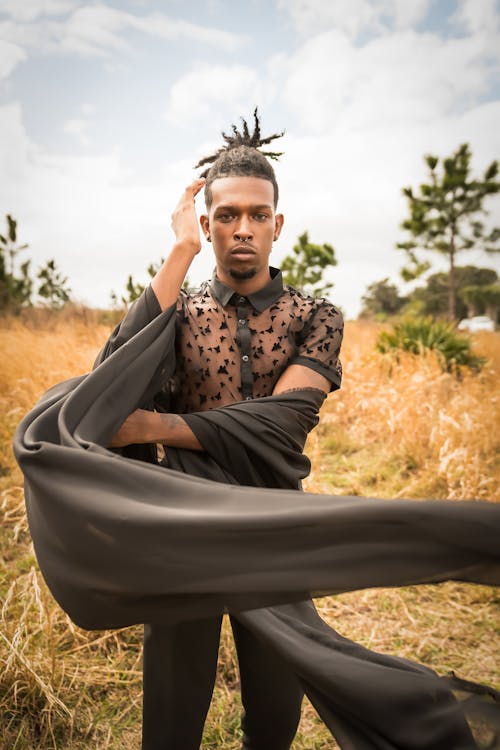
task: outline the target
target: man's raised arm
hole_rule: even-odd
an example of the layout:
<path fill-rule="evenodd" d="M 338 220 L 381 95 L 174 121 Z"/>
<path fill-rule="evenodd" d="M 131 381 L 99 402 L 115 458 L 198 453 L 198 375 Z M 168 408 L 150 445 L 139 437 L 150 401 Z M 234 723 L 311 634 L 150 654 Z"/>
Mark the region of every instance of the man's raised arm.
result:
<path fill-rule="evenodd" d="M 188 270 L 195 256 L 201 249 L 200 231 L 195 209 L 195 198 L 205 183 L 205 179 L 197 179 L 186 188 L 172 215 L 172 227 L 177 241 L 151 283 L 151 288 L 162 312 L 175 305 Z M 151 443 L 160 442 L 172 446 L 202 451 L 202 446 L 181 417 L 175 414 L 163 414 L 139 409 L 132 413 L 122 425 L 111 443 L 111 447 L 121 447 L 135 443 Z M 135 309 L 132 313 L 133 321 L 125 319 L 112 336 L 98 358 L 97 365 L 141 328 L 149 322 L 148 316 L 155 307 L 155 300 L 151 300 L 151 290 L 146 289 L 143 302 L 147 309 L 141 313 Z"/>
<path fill-rule="evenodd" d="M 205 179 L 197 179 L 187 187 L 172 215 L 172 228 L 176 237 L 176 241 L 171 251 L 159 270 L 152 280 L 151 285 L 162 311 L 166 310 L 176 302 L 188 270 L 195 256 L 201 249 L 200 231 L 195 209 L 195 197 L 201 189 L 205 183 Z"/>
<path fill-rule="evenodd" d="M 120 324 L 116 327 L 99 353 L 94 364 L 94 369 L 160 314 L 175 304 L 192 261 L 201 248 L 199 229 L 195 209 L 195 198 L 205 183 L 205 179 L 197 179 L 186 188 L 172 215 L 172 226 L 176 240 L 168 256 L 155 276 L 140 298 L 135 301 Z"/>

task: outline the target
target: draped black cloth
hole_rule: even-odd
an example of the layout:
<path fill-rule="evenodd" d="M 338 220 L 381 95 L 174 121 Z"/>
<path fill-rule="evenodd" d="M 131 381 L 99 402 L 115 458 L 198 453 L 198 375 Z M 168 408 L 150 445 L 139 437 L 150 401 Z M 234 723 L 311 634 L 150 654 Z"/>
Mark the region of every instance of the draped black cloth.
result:
<path fill-rule="evenodd" d="M 139 306 L 108 342 L 93 373 L 64 382 L 48 391 L 17 428 L 14 449 L 24 475 L 29 526 L 42 573 L 56 600 L 79 626 L 89 629 L 111 628 L 145 622 L 170 622 L 217 614 L 225 607 L 290 662 L 327 726 L 345 750 L 427 748 L 461 750 L 479 747 L 463 719 L 462 705 L 453 698 L 449 683 L 422 665 L 368 651 L 331 630 L 319 617 L 305 597 L 377 586 L 396 586 L 453 579 L 488 584 L 500 583 L 500 506 L 483 502 L 395 501 L 316 495 L 297 491 L 310 466 L 302 451 L 309 430 L 314 426 L 324 395 L 313 389 L 293 391 L 184 417 L 206 450 L 200 452 L 168 448 L 165 465 L 158 465 L 143 445 L 122 452 L 105 448 L 125 418 L 136 408 L 147 406 L 174 369 L 175 309 L 171 308 L 148 323 Z M 491 726 L 499 715 L 480 710 L 481 720 Z"/>

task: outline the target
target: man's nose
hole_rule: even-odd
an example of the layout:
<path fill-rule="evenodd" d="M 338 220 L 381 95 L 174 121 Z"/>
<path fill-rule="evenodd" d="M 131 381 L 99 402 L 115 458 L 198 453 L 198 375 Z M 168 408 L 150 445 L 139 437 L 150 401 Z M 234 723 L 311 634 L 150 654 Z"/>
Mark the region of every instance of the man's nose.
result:
<path fill-rule="evenodd" d="M 237 240 L 244 241 L 250 239 L 253 235 L 253 234 L 248 217 L 242 217 L 235 228 L 234 234 L 234 238 Z"/>

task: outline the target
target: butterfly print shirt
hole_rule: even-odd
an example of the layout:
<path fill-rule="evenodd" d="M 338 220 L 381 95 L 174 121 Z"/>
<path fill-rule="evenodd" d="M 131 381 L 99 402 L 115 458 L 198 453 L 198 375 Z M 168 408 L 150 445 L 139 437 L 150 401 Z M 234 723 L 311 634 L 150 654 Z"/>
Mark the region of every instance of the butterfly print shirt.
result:
<path fill-rule="evenodd" d="M 164 387 L 169 393 L 172 410 L 180 414 L 206 410 L 244 400 L 269 396 L 283 371 L 291 364 L 304 365 L 326 377 L 331 382 L 331 390 L 339 388 L 341 381 L 341 367 L 339 355 L 343 331 L 343 320 L 340 311 L 324 298 L 317 299 L 283 284 L 281 270 L 270 268 L 271 278 L 267 285 L 255 293 L 242 297 L 215 276 L 195 292 L 181 291 L 177 305 L 176 330 L 176 368 L 174 376 Z"/>

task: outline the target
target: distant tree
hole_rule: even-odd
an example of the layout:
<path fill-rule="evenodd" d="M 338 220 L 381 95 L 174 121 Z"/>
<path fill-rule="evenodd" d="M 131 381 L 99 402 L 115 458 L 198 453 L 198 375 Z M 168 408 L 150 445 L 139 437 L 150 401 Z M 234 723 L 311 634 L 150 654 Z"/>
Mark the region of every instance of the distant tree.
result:
<path fill-rule="evenodd" d="M 30 261 L 28 260 L 18 266 L 18 256 L 20 252 L 27 248 L 29 244 L 17 245 L 17 223 L 9 213 L 6 217 L 7 230 L 5 235 L 0 234 L 0 310 L 11 310 L 16 311 L 24 305 L 30 304 L 32 292 L 32 281 L 30 275 Z"/>
<path fill-rule="evenodd" d="M 121 297 L 121 301 L 126 305 L 130 304 L 140 297 L 146 287 L 139 282 L 135 282 L 131 274 L 129 276 L 126 285 L 126 295 Z M 160 268 L 164 261 L 164 258 L 160 258 L 159 263 L 150 263 L 147 268 L 147 272 L 150 278 L 154 277 Z M 116 299 L 116 295 L 112 291 L 112 300 Z"/>
<path fill-rule="evenodd" d="M 389 282 L 388 277 L 380 281 L 374 282 L 368 286 L 366 291 L 362 298 L 362 302 L 363 306 L 359 317 L 377 317 L 382 318 L 394 315 L 399 312 L 406 302 L 407 298 L 400 295 L 397 286 Z"/>
<path fill-rule="evenodd" d="M 125 305 L 131 304 L 133 302 L 143 293 L 145 286 L 139 282 L 135 282 L 131 274 L 129 276 L 125 287 L 126 294 L 121 296 L 121 302 Z M 161 267 L 165 259 L 161 257 L 159 263 L 151 263 L 147 268 L 147 272 L 150 278 L 153 278 Z M 110 296 L 112 306 L 115 307 L 119 306 L 120 302 L 118 299 L 118 295 L 113 291 L 111 291 Z M 187 275 L 182 285 L 183 289 L 187 290 L 190 288 L 191 284 L 189 277 Z"/>
<path fill-rule="evenodd" d="M 491 284 L 481 286 L 475 285 L 465 286 L 460 290 L 459 295 L 467 306 L 469 316 L 484 314 L 488 315 L 495 323 L 498 322 L 500 306 L 500 283 Z"/>
<path fill-rule="evenodd" d="M 402 190 L 408 200 L 409 216 L 400 226 L 411 234 L 411 239 L 396 246 L 406 252 L 410 265 L 402 270 L 403 279 L 409 280 L 417 277 L 429 268 L 429 263 L 420 261 L 416 252 L 417 247 L 446 255 L 449 263 L 448 280 L 448 317 L 453 320 L 456 316 L 456 281 L 455 260 L 458 252 L 479 247 L 489 253 L 500 251 L 500 227 L 486 232 L 484 224 L 478 217 L 486 212 L 483 207 L 484 199 L 500 191 L 500 183 L 498 179 L 498 161 L 493 161 L 486 169 L 482 178 L 471 178 L 470 173 L 471 150 L 469 144 L 462 144 L 452 156 L 441 160 L 442 169 L 438 175 L 439 158 L 431 155 L 424 157 L 429 170 L 429 182 L 421 185 L 417 196 L 410 186 Z"/>
<path fill-rule="evenodd" d="M 135 282 L 132 276 L 133 275 L 129 275 L 125 288 L 125 295 L 122 295 L 121 299 L 124 304 L 129 304 L 133 302 L 140 297 L 144 290 L 145 286 L 139 282 Z"/>
<path fill-rule="evenodd" d="M 448 312 L 449 290 L 449 277 L 447 272 L 439 272 L 429 276 L 425 281 L 425 285 L 415 288 L 408 296 L 408 300 L 411 307 L 416 307 L 419 313 L 424 315 L 441 316 L 446 316 Z M 457 295 L 455 305 L 456 314 L 459 319 L 466 317 L 468 313 L 468 305 L 461 294 L 463 288 L 469 286 L 483 286 L 494 284 L 499 279 L 495 269 L 483 268 L 469 265 L 455 267 L 455 275 Z"/>
<path fill-rule="evenodd" d="M 110 293 L 110 301 L 112 309 L 116 309 L 120 308 L 121 304 L 121 300 L 118 299 L 118 297 L 117 293 L 113 290 L 111 290 Z"/>
<path fill-rule="evenodd" d="M 298 242 L 294 245 L 291 255 L 286 256 L 280 265 L 285 283 L 304 291 L 314 296 L 321 296 L 328 292 L 333 286 L 332 282 L 321 283 L 326 268 L 337 265 L 334 248 L 326 243 L 319 245 L 310 243 L 307 230 L 298 237 Z"/>
<path fill-rule="evenodd" d="M 68 279 L 61 274 L 56 267 L 55 260 L 51 259 L 39 271 L 36 278 L 41 282 L 37 291 L 38 295 L 47 301 L 48 306 L 54 309 L 61 309 L 70 299 L 71 290 L 67 285 Z"/>

